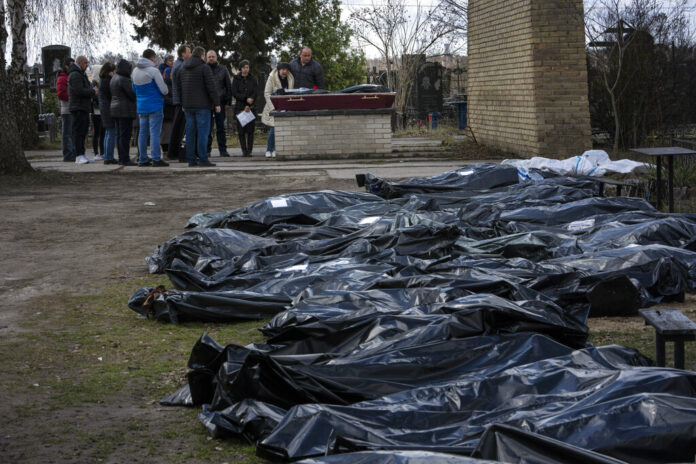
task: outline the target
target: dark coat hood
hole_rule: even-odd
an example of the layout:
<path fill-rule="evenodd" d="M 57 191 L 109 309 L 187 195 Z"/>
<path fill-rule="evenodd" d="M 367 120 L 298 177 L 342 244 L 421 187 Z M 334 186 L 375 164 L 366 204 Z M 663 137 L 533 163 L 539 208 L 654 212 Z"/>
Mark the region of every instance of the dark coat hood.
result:
<path fill-rule="evenodd" d="M 183 66 L 184 67 L 188 69 L 191 69 L 205 64 L 205 62 L 199 57 L 192 56 L 190 57 L 184 61 Z"/>
<path fill-rule="evenodd" d="M 130 76 L 132 72 L 132 66 L 130 62 L 124 59 L 121 59 L 118 63 L 116 67 L 116 74 L 118 74 L 123 76 L 130 77 Z"/>

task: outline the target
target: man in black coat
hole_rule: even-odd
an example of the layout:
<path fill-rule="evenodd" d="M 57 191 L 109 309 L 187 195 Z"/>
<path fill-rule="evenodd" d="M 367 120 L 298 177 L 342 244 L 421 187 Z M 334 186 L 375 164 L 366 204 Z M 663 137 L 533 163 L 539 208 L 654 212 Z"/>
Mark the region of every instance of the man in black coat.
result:
<path fill-rule="evenodd" d="M 183 62 L 191 56 L 191 46 L 184 44 L 177 48 L 178 57 L 174 63 L 171 71 L 172 89 L 172 96 L 174 107 L 174 115 L 169 143 L 168 152 L 170 159 L 177 159 L 181 162 L 187 162 L 185 150 L 181 150 L 181 144 L 184 134 L 186 123 L 186 119 L 181 104 L 181 100 L 176 88 L 173 84 L 176 74 L 183 66 Z"/>
<path fill-rule="evenodd" d="M 68 80 L 69 108 L 72 115 L 73 123 L 73 139 L 76 161 L 81 164 L 89 162 L 85 155 L 85 143 L 89 128 L 89 114 L 92 109 L 93 98 L 97 93 L 97 89 L 93 88 L 89 81 L 85 72 L 88 66 L 88 59 L 84 56 L 79 56 L 68 70 Z"/>
<path fill-rule="evenodd" d="M 213 50 L 209 50 L 206 57 L 208 64 L 211 68 L 218 93 L 221 110 L 219 113 L 211 111 L 211 130 L 208 139 L 208 147 L 207 145 L 208 156 L 211 152 L 213 136 L 213 122 L 216 127 L 216 136 L 221 157 L 228 157 L 226 146 L 225 117 L 226 119 L 225 105 L 229 105 L 232 96 L 231 89 L 231 81 L 229 73 L 226 67 L 218 63 L 217 58 L 217 53 Z"/>
<path fill-rule="evenodd" d="M 326 89 L 323 70 L 320 64 L 312 58 L 312 50 L 308 47 L 303 47 L 299 56 L 290 62 L 290 69 L 293 75 L 295 82 L 295 88 L 322 89 Z"/>
<path fill-rule="evenodd" d="M 256 80 L 253 76 L 249 74 L 250 68 L 249 63 L 246 59 L 239 63 L 240 72 L 234 76 L 232 84 L 232 95 L 235 99 L 234 113 L 236 116 L 243 112 L 250 112 L 254 114 L 254 107 L 258 89 L 258 85 Z M 255 125 L 255 120 L 252 120 L 244 126 L 240 123 L 239 118 L 235 117 L 240 144 L 242 152 L 242 156 L 251 156 L 253 148 L 253 144 Z"/>
<path fill-rule="evenodd" d="M 200 47 L 195 47 L 191 57 L 185 60 L 181 68 L 175 73 L 174 80 L 175 94 L 179 96 L 186 116 L 186 151 L 189 167 L 200 166 L 214 166 L 207 157 L 207 141 L 210 130 L 210 112 L 212 107 L 217 112 L 221 111 L 219 99 L 211 68 L 204 62 L 205 50 Z"/>

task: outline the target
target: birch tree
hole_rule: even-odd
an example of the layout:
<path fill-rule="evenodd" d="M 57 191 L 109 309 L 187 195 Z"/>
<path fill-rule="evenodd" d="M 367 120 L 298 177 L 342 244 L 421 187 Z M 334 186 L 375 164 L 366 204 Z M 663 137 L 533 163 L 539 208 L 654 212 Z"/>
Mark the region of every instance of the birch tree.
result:
<path fill-rule="evenodd" d="M 8 38 L 6 23 L 7 13 L 5 0 L 0 0 L 0 115 L 0 148 L 0 174 L 19 174 L 33 170 L 24 156 L 16 118 L 14 117 L 15 109 L 13 103 L 13 96 L 12 83 L 7 71 L 6 54 Z"/>

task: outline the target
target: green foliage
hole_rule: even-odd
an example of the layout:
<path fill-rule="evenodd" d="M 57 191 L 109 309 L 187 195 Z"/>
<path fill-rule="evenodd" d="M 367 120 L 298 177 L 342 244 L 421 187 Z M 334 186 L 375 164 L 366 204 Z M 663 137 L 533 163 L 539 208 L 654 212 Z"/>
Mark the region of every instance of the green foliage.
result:
<path fill-rule="evenodd" d="M 60 117 L 60 109 L 59 104 L 56 93 L 46 88 L 43 92 L 43 99 L 42 104 L 44 113 L 53 113 L 58 120 Z"/>
<path fill-rule="evenodd" d="M 274 39 L 284 19 L 288 19 L 294 10 L 294 3 L 277 0 L 265 0 L 261 2 L 251 2 L 243 0 L 210 0 L 188 1 L 160 0 L 124 0 L 124 9 L 136 21 L 134 38 L 138 40 L 146 38 L 151 42 L 167 50 L 174 50 L 179 44 L 187 43 L 215 50 L 223 63 L 237 63 L 242 59 L 249 59 L 252 71 L 260 71 L 267 67 L 270 52 L 276 47 Z"/>
<path fill-rule="evenodd" d="M 339 0 L 299 0 L 297 11 L 291 20 L 284 25 L 278 39 L 278 43 L 284 50 L 280 57 L 285 61 L 289 61 L 297 56 L 302 46 L 309 46 L 312 50 L 313 58 L 322 65 L 328 90 L 338 90 L 364 82 L 365 72 L 365 60 L 363 51 L 351 48 L 350 42 L 353 32 L 349 25 L 341 21 L 341 9 Z"/>

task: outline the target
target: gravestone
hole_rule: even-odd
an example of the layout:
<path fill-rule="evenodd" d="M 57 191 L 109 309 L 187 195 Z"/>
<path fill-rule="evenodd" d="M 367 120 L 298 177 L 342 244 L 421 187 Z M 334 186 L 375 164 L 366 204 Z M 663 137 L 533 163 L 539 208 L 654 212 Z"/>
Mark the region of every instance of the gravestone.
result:
<path fill-rule="evenodd" d="M 42 62 L 44 73 L 44 81 L 51 89 L 55 89 L 57 74 L 62 68 L 63 59 L 70 57 L 71 49 L 70 47 L 61 45 L 50 45 L 41 48 L 42 57 Z"/>

